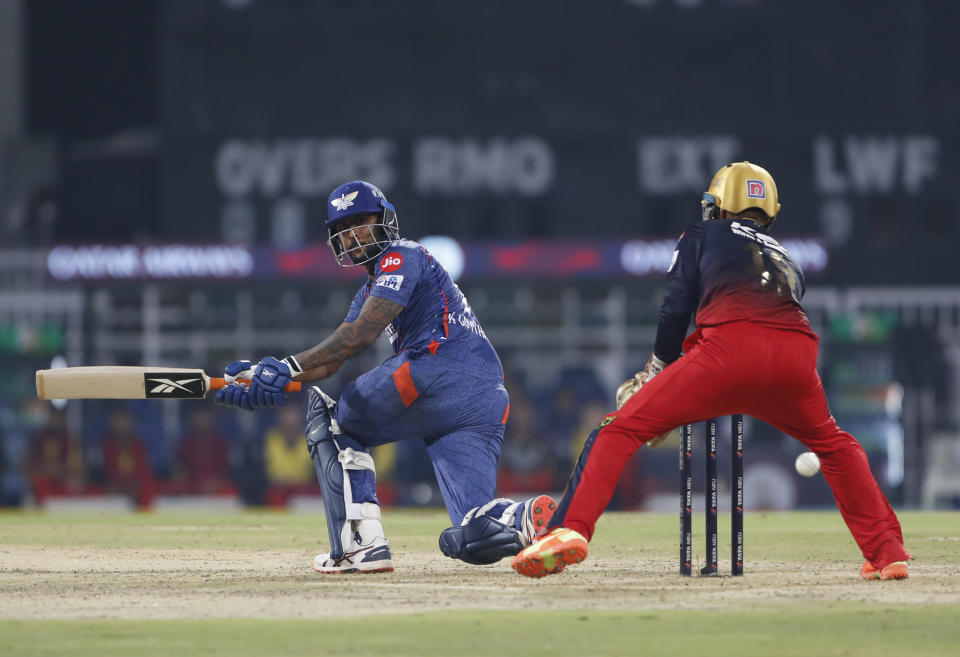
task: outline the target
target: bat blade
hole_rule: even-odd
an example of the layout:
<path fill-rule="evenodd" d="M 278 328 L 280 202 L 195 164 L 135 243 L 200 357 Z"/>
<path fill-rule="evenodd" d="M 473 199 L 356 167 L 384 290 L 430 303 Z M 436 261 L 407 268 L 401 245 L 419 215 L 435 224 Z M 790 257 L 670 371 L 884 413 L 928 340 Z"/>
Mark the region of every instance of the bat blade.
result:
<path fill-rule="evenodd" d="M 85 366 L 36 371 L 37 398 L 42 400 L 61 399 L 203 399 L 208 391 L 218 389 L 228 384 L 221 378 L 211 378 L 203 370 L 195 369 L 131 366 Z M 301 391 L 301 382 L 291 382 L 285 387 L 288 392 Z M 250 380 L 239 380 L 249 386 Z"/>
<path fill-rule="evenodd" d="M 121 366 L 89 366 L 60 368 L 51 370 L 37 370 L 36 375 L 37 398 L 42 400 L 61 399 L 203 399 L 209 389 L 209 378 L 201 369 Z"/>

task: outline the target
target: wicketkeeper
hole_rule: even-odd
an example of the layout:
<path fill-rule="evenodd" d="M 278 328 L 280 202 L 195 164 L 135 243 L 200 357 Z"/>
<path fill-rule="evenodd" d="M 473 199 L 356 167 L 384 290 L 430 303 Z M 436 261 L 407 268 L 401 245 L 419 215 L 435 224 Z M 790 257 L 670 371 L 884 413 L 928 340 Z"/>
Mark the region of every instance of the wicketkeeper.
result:
<path fill-rule="evenodd" d="M 817 371 L 818 340 L 800 304 L 805 289 L 802 271 L 787 251 L 768 233 L 780 208 L 774 180 L 766 170 L 746 161 L 723 166 L 716 174 L 702 200 L 703 220 L 682 234 L 667 274 L 667 291 L 661 307 L 654 351 L 643 370 L 619 387 L 616 411 L 607 415 L 588 438 L 549 526 L 551 531 L 515 557 L 511 565 L 519 573 L 534 578 L 556 573 L 586 558 L 595 523 L 607 505 L 627 459 L 644 443 L 656 444 L 673 428 L 725 415 L 749 414 L 798 439 L 818 456 L 842 516 L 866 559 L 860 574 L 866 579 L 904 579 L 908 576 L 907 561 L 911 556 L 904 547 L 900 524 L 873 477 L 864 451 L 853 436 L 841 430 L 831 415 Z M 696 311 L 696 331 L 684 340 L 690 317 Z"/>
<path fill-rule="evenodd" d="M 316 556 L 313 568 L 320 573 L 386 572 L 394 570 L 391 553 L 381 522 L 381 508 L 376 494 L 375 467 L 368 448 L 413 437 L 424 441 L 453 526 L 441 533 L 439 543 L 443 554 L 473 564 L 488 564 L 516 554 L 544 530 L 556 503 L 547 495 L 523 502 L 494 497 L 497 467 L 510 406 L 500 361 L 463 294 L 437 260 L 420 244 L 400 238 L 395 208 L 375 185 L 355 180 L 336 188 L 329 197 L 328 241 L 340 266 L 362 266 L 369 276 L 356 295 L 342 324 L 319 345 L 282 359 L 266 357 L 254 366 L 250 361 L 236 361 L 226 368 L 227 379 L 252 378 L 249 389 L 238 381 L 218 391 L 216 402 L 251 410 L 285 403 L 284 386 L 292 379 L 309 382 L 329 377 L 348 359 L 371 346 L 382 333 L 388 336 L 396 354 L 346 386 L 336 402 L 316 386 L 310 387 L 305 436 L 322 490 L 331 551 Z"/>

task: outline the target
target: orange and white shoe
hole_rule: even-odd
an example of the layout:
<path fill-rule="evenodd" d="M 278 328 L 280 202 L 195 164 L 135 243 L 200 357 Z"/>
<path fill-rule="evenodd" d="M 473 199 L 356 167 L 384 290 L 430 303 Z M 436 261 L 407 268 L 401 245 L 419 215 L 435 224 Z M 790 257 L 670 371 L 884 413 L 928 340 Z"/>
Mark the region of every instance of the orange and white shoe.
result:
<path fill-rule="evenodd" d="M 511 566 L 518 574 L 533 578 L 539 578 L 561 572 L 566 566 L 582 562 L 588 555 L 588 542 L 582 535 L 575 531 L 564 527 L 557 527 L 540 538 L 516 555 L 512 561 Z"/>
<path fill-rule="evenodd" d="M 861 568 L 861 577 L 866 580 L 896 580 L 905 579 L 909 578 L 907 561 L 899 561 L 891 563 L 881 569 L 877 569 L 867 560 Z"/>

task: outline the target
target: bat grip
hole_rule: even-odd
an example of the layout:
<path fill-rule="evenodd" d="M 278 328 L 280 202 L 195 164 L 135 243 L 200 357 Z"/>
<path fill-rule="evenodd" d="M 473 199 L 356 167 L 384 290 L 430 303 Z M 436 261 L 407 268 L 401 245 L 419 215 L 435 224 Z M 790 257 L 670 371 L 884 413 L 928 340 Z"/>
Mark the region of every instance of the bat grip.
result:
<path fill-rule="evenodd" d="M 210 377 L 210 390 L 217 390 L 226 386 L 229 385 L 224 378 L 216 377 Z M 301 383 L 297 381 L 292 381 L 284 388 L 288 392 L 299 392 L 301 389 Z M 237 383 L 242 383 L 249 386 L 252 380 L 247 379 L 237 379 Z"/>

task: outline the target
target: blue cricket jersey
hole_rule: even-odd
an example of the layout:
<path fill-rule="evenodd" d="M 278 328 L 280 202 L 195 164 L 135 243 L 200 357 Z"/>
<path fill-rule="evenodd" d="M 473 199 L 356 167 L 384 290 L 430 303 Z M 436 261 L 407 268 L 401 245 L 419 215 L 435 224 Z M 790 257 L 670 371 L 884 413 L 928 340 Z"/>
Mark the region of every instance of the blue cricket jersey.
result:
<path fill-rule="evenodd" d="M 357 318 L 368 295 L 380 297 L 401 305 L 404 309 L 384 331 L 397 353 L 407 350 L 429 352 L 460 363 L 484 373 L 502 377 L 503 373 L 501 363 L 466 298 L 446 271 L 422 245 L 411 240 L 402 239 L 393 243 L 379 258 L 374 271 L 374 277 L 363 285 L 354 298 L 345 321 L 352 322 Z"/>

